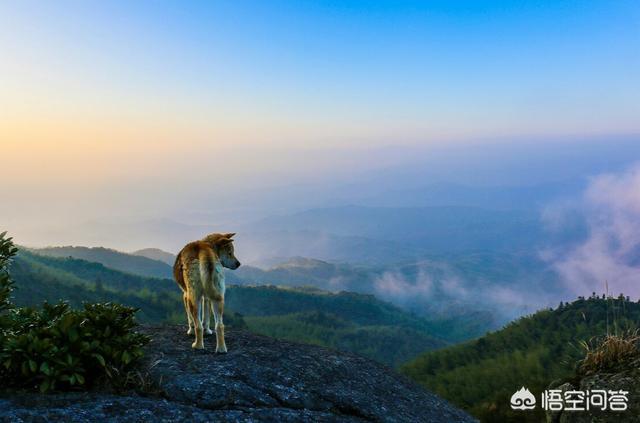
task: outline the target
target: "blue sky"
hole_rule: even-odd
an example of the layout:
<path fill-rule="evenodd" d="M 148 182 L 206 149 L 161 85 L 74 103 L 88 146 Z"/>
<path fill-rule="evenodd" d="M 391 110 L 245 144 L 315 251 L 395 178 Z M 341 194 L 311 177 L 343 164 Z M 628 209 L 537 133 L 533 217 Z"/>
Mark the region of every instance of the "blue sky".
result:
<path fill-rule="evenodd" d="M 198 121 L 223 116 L 233 135 L 237 126 L 255 125 L 263 134 L 245 134 L 244 142 L 318 142 L 324 137 L 338 144 L 356 138 L 365 143 L 382 142 L 395 133 L 414 142 L 508 135 L 623 133 L 636 132 L 640 98 L 640 3 L 632 1 L 582 1 L 303 2 L 296 1 L 164 2 L 16 2 L 0 5 L 2 20 L 0 46 L 10 52 L 14 71 L 4 78 L 5 83 L 19 87 L 4 99 L 7 103 L 22 93 L 40 99 L 63 91 L 70 100 L 51 104 L 50 110 L 121 116 L 144 119 L 161 114 L 173 119 Z M 24 113 L 47 113 L 46 104 L 43 110 L 25 108 Z"/>

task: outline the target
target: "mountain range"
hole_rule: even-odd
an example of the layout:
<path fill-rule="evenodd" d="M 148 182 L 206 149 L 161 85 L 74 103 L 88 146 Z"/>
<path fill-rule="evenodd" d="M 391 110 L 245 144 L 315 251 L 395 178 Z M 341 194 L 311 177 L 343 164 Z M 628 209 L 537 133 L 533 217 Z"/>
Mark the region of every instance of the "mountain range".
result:
<path fill-rule="evenodd" d="M 273 259 L 264 263 L 264 267 L 244 265 L 234 272 L 227 272 L 227 279 L 230 284 L 247 285 L 311 286 L 331 292 L 348 291 L 374 295 L 412 312 L 427 318 L 474 316 L 478 312 L 491 317 L 482 319 L 475 335 L 480 335 L 489 329 L 496 328 L 516 317 L 537 310 L 536 305 L 548 303 L 564 293 L 556 275 L 537 254 L 504 252 L 483 252 L 479 251 L 444 254 L 424 254 L 421 259 L 407 260 L 394 264 L 360 265 L 300 257 Z M 35 253 L 60 257 L 75 257 L 97 262 L 114 269 L 147 277 L 172 278 L 172 268 L 168 263 L 103 248 L 67 247 L 55 247 L 43 249 L 31 249 Z M 237 241 L 238 256 L 243 260 L 243 242 Z M 168 262 L 174 261 L 171 254 L 158 250 L 166 256 Z"/>
<path fill-rule="evenodd" d="M 369 295 L 347 292 L 334 293 L 312 288 L 264 286 L 231 286 L 227 289 L 225 321 L 230 327 L 248 327 L 255 332 L 287 339 L 303 341 L 359 353 L 390 365 L 398 365 L 426 350 L 437 348 L 471 337 L 491 322 L 488 316 L 456 316 L 446 319 L 426 319 Z M 186 320 L 180 292 L 174 281 L 164 278 L 154 278 L 116 270 L 99 263 L 70 257 L 52 257 L 21 250 L 11 268 L 11 274 L 16 283 L 15 302 L 19 305 L 36 305 L 43 301 L 54 302 L 63 300 L 78 308 L 83 302 L 114 301 L 139 308 L 139 318 L 142 322 L 153 323 L 167 322 L 184 324 Z M 102 254 L 105 250 L 99 249 L 92 252 Z M 450 327 L 457 327 L 458 331 L 451 331 Z M 107 249 L 109 258 L 114 253 Z"/>

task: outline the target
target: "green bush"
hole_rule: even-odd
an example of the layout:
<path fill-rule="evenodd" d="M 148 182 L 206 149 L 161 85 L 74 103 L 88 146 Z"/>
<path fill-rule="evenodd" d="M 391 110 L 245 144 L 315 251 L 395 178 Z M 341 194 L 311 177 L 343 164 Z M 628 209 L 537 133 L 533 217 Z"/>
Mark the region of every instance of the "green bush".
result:
<path fill-rule="evenodd" d="M 5 386 L 39 390 L 45 392 L 95 384 L 101 382 L 110 382 L 116 385 L 128 378 L 128 374 L 143 354 L 142 348 L 149 340 L 147 336 L 134 332 L 136 324 L 134 317 L 136 309 L 112 303 L 96 304 L 85 304 L 83 310 L 72 310 L 65 302 L 54 305 L 46 303 L 40 308 L 14 308 L 9 300 L 12 283 L 7 269 L 12 257 L 17 252 L 10 238 L 5 238 L 5 234 L 0 234 L 0 315 L 2 324 L 0 338 L 0 378 L 5 381 Z"/>
<path fill-rule="evenodd" d="M 10 297 L 12 289 L 12 282 L 8 271 L 8 267 L 12 259 L 18 251 L 14 245 L 11 238 L 6 238 L 6 232 L 0 233 L 0 343 L 2 340 L 4 330 L 10 325 L 10 322 L 7 313 L 13 306 L 10 301 Z"/>

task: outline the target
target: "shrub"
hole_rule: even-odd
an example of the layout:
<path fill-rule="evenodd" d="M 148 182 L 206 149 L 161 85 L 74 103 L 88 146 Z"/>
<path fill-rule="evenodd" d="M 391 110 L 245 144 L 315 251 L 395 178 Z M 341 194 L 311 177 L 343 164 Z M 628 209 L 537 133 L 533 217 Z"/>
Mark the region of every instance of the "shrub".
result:
<path fill-rule="evenodd" d="M 12 259 L 18 251 L 14 245 L 11 238 L 6 238 L 6 232 L 0 233 L 0 343 L 2 339 L 3 332 L 10 324 L 10 323 L 7 313 L 12 307 L 10 300 L 10 296 L 12 289 L 12 282 L 8 271 L 8 267 Z"/>
<path fill-rule="evenodd" d="M 103 381 L 118 385 L 123 380 L 129 380 L 129 373 L 143 354 L 142 348 L 149 340 L 147 336 L 134 332 L 136 324 L 134 316 L 137 309 L 113 303 L 97 304 L 85 304 L 83 310 L 72 310 L 66 302 L 53 305 L 46 303 L 40 308 L 14 308 L 10 302 L 11 282 L 7 268 L 11 258 L 17 251 L 8 237 L 1 233 L 0 238 L 0 316 L 3 320 L 0 335 L 0 375 L 6 386 L 30 389 L 38 389 L 42 392 L 92 385 Z"/>

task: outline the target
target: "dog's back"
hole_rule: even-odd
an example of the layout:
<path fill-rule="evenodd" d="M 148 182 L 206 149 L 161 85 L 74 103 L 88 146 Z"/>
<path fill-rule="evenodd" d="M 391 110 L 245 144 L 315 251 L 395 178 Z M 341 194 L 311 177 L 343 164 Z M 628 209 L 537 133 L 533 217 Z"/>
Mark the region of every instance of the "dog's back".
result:
<path fill-rule="evenodd" d="M 174 278 L 181 289 L 185 292 L 196 285 L 201 287 L 203 282 L 209 279 L 214 271 L 216 256 L 211 246 L 206 241 L 195 241 L 188 244 L 178 253 L 173 269 Z M 189 280 L 184 280 L 186 276 Z"/>

